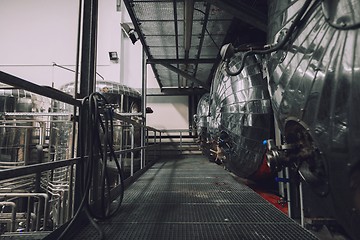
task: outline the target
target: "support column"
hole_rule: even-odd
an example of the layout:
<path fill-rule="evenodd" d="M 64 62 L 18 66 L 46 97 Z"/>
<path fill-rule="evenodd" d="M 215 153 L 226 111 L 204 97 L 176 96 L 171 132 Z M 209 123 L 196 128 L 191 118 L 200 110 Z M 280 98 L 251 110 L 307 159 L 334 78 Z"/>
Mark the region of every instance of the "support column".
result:
<path fill-rule="evenodd" d="M 146 103 L 147 91 L 147 72 L 146 55 L 145 51 L 143 48 L 142 57 L 143 58 L 142 65 L 142 108 L 141 106 L 142 111 L 142 115 L 143 125 L 147 126 L 146 125 L 146 107 L 147 101 Z M 142 128 L 141 131 L 141 146 L 144 147 L 146 143 L 146 138 L 145 140 L 146 134 L 147 132 L 145 128 Z M 145 156 L 146 154 L 145 149 L 142 149 L 141 152 L 141 168 L 145 167 L 145 163 L 146 161 Z"/>

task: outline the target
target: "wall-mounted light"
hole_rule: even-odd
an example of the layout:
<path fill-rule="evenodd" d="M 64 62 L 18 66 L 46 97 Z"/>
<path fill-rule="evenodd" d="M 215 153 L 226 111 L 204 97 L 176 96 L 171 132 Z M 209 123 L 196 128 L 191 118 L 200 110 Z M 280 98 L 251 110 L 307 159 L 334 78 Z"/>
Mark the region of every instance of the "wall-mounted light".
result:
<path fill-rule="evenodd" d="M 131 28 L 127 23 L 122 23 L 120 24 L 123 31 L 127 37 L 131 40 L 134 45 L 135 43 L 138 39 L 139 38 L 135 35 L 137 34 L 135 30 L 136 29 Z"/>
<path fill-rule="evenodd" d="M 118 61 L 119 57 L 118 59 L 118 55 L 116 51 L 112 52 L 109 52 L 109 57 L 111 61 Z"/>

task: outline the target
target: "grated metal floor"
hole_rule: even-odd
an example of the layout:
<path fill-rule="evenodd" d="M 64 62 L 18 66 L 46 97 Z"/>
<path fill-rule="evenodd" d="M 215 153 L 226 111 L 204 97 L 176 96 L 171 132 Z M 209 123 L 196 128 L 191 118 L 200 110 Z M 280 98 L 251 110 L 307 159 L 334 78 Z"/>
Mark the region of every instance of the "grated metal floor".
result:
<path fill-rule="evenodd" d="M 118 214 L 112 218 L 99 224 L 104 231 L 106 239 L 157 239 L 207 239 L 277 239 L 299 239 L 304 240 L 317 238 L 285 215 L 246 186 L 239 183 L 226 171 L 222 167 L 207 161 L 203 156 L 188 156 L 181 159 L 171 159 L 157 163 L 145 173 L 131 186 L 126 190 L 122 206 Z M 89 225 L 79 231 L 74 239 L 100 239 L 94 227 Z"/>

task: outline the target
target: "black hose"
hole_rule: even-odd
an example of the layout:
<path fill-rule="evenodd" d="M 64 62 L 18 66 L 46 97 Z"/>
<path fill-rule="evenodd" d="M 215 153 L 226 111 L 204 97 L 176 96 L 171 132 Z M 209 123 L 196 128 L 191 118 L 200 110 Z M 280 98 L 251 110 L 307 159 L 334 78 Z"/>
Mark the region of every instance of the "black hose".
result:
<path fill-rule="evenodd" d="M 94 219 L 103 220 L 113 216 L 120 207 L 123 199 L 124 191 L 124 175 L 120 164 L 117 159 L 113 145 L 113 109 L 109 105 L 104 96 L 99 93 L 93 93 L 82 101 L 82 105 L 79 122 L 83 124 L 79 126 L 79 149 L 81 160 L 78 166 L 80 169 L 80 189 L 82 196 L 80 204 L 74 216 L 60 236 L 59 235 L 58 240 L 63 239 L 82 211 L 84 211 L 91 224 L 96 228 L 100 235 L 100 239 L 104 239 L 104 233 Z M 119 200 L 116 205 L 115 209 L 111 211 L 111 206 L 112 202 L 110 196 L 110 190 L 111 190 L 109 174 L 107 165 L 108 161 L 115 161 L 118 175 L 120 179 L 120 193 Z M 99 189 L 91 189 L 93 181 L 100 182 L 100 195 L 99 199 L 94 199 L 90 200 L 89 195 L 90 190 L 97 191 Z M 93 204 L 91 201 L 100 201 L 101 207 L 100 211 L 95 212 L 92 208 Z M 100 181 L 94 179 L 93 172 L 98 171 L 100 175 Z M 103 167 L 99 170 L 94 168 L 96 162 Z M 84 156 L 87 151 L 87 157 Z"/>
<path fill-rule="evenodd" d="M 290 39 L 294 33 L 297 26 L 298 27 L 299 26 L 302 19 L 308 9 L 310 4 L 313 0 L 306 0 L 304 4 L 300 10 L 298 12 L 293 22 L 290 26 L 286 34 L 282 40 L 273 47 L 267 49 L 261 50 L 255 50 L 251 49 L 248 51 L 244 53 L 240 66 L 240 67 L 236 72 L 232 72 L 230 69 L 229 62 L 230 64 L 230 58 L 224 60 L 225 62 L 225 69 L 226 73 L 230 76 L 235 76 L 241 73 L 245 65 L 246 58 L 250 56 L 250 55 L 261 54 L 266 54 L 277 51 L 284 47 L 286 43 L 288 43 Z M 232 50 L 235 52 L 239 52 L 243 50 L 235 49 Z M 315 5 L 320 0 L 316 0 L 314 4 Z"/>

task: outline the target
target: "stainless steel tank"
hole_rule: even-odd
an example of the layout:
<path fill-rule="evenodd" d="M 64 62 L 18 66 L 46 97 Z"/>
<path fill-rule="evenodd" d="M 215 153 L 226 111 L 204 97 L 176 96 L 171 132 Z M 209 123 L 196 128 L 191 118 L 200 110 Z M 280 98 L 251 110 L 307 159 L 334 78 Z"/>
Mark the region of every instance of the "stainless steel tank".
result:
<path fill-rule="evenodd" d="M 37 163 L 52 161 L 69 158 L 70 146 L 71 142 L 66 136 L 72 135 L 72 123 L 68 113 L 66 118 L 59 113 L 53 114 L 52 109 L 51 100 L 21 89 L 16 89 L 1 84 L 0 89 L 0 113 L 1 117 L 0 122 L 0 169 L 12 168 Z M 24 194 L 44 194 L 51 204 L 50 211 L 52 226 L 56 227 L 58 222 L 63 219 L 62 223 L 66 221 L 66 213 L 69 206 L 66 205 L 68 201 L 69 179 L 70 172 L 68 167 L 66 167 L 45 172 L 40 175 L 32 174 L 26 176 L 0 181 L 1 193 L 12 193 L 13 197 L 9 200 L 16 206 L 17 216 L 19 216 L 28 210 L 33 220 L 24 225 L 26 231 L 38 230 L 38 224 L 35 228 L 33 218 L 40 219 L 38 218 L 47 219 L 45 215 L 38 215 L 36 210 L 38 202 L 36 200 L 29 209 L 27 203 L 23 201 Z M 22 229 L 21 220 L 17 219 L 17 224 L 11 228 L 13 231 Z M 3 209 L 5 213 L 9 209 Z M 46 191 L 47 195 L 41 192 Z M 44 226 L 48 223 L 43 222 Z"/>
<path fill-rule="evenodd" d="M 209 109 L 209 100 L 210 96 L 209 93 L 205 93 L 200 99 L 197 106 L 196 122 L 197 132 L 198 136 L 200 137 L 207 134 L 208 121 Z"/>
<path fill-rule="evenodd" d="M 14 168 L 38 162 L 32 158 L 32 154 L 38 141 L 39 128 L 35 128 L 33 125 L 33 117 L 30 115 L 23 114 L 28 112 L 37 111 L 36 106 L 36 96 L 29 92 L 18 89 L 13 89 L 8 86 L 0 85 L 0 133 L 0 171 L 3 169 Z M 27 176 L 22 178 L 12 179 L 0 182 L 1 190 L 4 191 L 30 191 L 34 189 L 34 176 Z M 19 114 L 16 117 L 15 114 Z"/>
<path fill-rule="evenodd" d="M 95 91 L 101 93 L 114 108 L 114 111 L 118 113 L 129 113 L 136 114 L 141 112 L 141 94 L 137 90 L 116 82 L 106 81 L 97 81 L 95 87 Z M 113 142 L 115 151 L 131 148 L 131 144 L 134 147 L 139 147 L 141 144 L 141 131 L 139 127 L 134 127 L 124 122 L 115 119 L 114 124 L 114 137 Z M 127 153 L 122 160 L 122 164 L 126 175 L 130 174 L 131 153 Z M 75 91 L 75 86 L 73 82 L 61 86 L 60 90 L 73 96 Z M 134 163 L 137 165 L 133 168 L 140 168 L 140 151 L 138 151 L 133 153 Z M 59 110 L 63 111 L 72 112 L 72 107 L 67 104 L 60 103 Z M 137 121 L 137 116 L 132 116 L 133 120 Z M 132 135 L 134 136 L 132 141 Z M 114 163 L 114 169 L 116 168 Z"/>
<path fill-rule="evenodd" d="M 34 124 L 35 118 L 32 113 L 38 113 L 44 110 L 40 105 L 39 96 L 24 90 L 18 89 L 7 88 L 7 86 L 0 86 L 0 114 L 1 120 L 0 132 L 1 130 L 0 139 L 0 154 L 1 168 L 9 168 L 23 165 L 27 165 L 37 161 L 30 157 L 32 151 L 37 143 L 39 144 L 40 133 L 41 129 Z"/>
<path fill-rule="evenodd" d="M 325 1 L 312 1 L 302 19 L 297 25 L 288 42 L 283 49 L 271 54 L 267 63 L 272 104 L 279 126 L 287 144 L 302 146 L 299 150 L 299 158 L 303 153 L 307 157 L 299 163 L 299 171 L 304 180 L 323 196 L 331 198 L 338 221 L 354 239 L 360 239 L 360 159 L 358 150 L 360 149 L 360 113 L 358 104 L 360 100 L 360 41 L 360 0 L 340 1 L 323 0 Z M 279 1 L 271 0 L 270 4 L 268 42 L 275 43 L 282 40 L 290 28 L 295 17 L 306 1 L 302 0 L 294 1 Z"/>
<path fill-rule="evenodd" d="M 219 65 L 212 84 L 210 96 L 210 112 L 209 131 L 213 139 L 217 140 L 221 132 L 225 133 L 230 137 L 229 146 L 226 156 L 226 165 L 239 176 L 244 177 L 250 177 L 257 171 L 263 162 L 264 158 L 265 148 L 262 142 L 266 139 L 271 136 L 272 128 L 272 113 L 269 95 L 267 85 L 267 81 L 263 76 L 261 60 L 258 56 L 253 56 L 246 59 L 245 66 L 241 73 L 235 76 L 229 76 L 225 71 L 225 67 L 224 63 Z M 239 68 L 242 60 L 242 53 L 237 53 L 230 61 L 229 65 L 232 72 L 236 72 Z"/>
<path fill-rule="evenodd" d="M 209 103 L 210 99 L 210 95 L 209 93 L 205 93 L 199 100 L 197 107 L 197 113 L 194 117 L 194 121 L 195 121 L 198 139 L 199 144 L 202 151 L 204 155 L 211 157 L 209 140 L 210 140 L 208 129 Z"/>
<path fill-rule="evenodd" d="M 119 83 L 108 81 L 97 81 L 95 87 L 95 92 L 100 92 L 105 96 L 109 103 L 118 105 L 115 111 L 120 112 L 139 112 L 141 108 L 141 94 L 135 89 L 129 87 L 125 85 Z M 60 90 L 70 95 L 74 95 L 75 89 L 74 83 L 70 81 L 70 83 L 63 85 Z M 68 104 L 64 104 L 59 108 L 64 110 L 69 108 Z"/>

